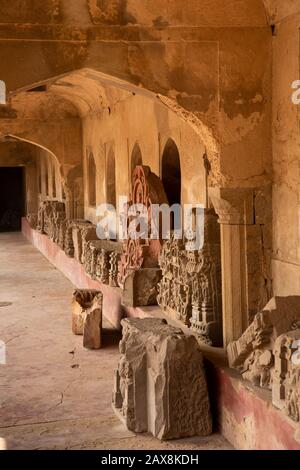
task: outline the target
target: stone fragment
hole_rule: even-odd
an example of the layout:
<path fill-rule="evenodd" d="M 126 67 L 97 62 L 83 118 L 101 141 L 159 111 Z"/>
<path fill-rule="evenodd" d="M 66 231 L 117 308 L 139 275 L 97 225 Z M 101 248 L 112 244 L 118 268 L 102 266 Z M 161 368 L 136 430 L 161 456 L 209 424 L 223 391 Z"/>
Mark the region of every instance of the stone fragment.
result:
<path fill-rule="evenodd" d="M 161 279 L 162 274 L 160 269 L 156 268 L 140 268 L 142 269 L 128 271 L 125 281 L 122 296 L 122 304 L 126 306 L 136 307 L 139 306 L 148 306 L 155 305 L 158 292 L 158 285 Z"/>
<path fill-rule="evenodd" d="M 272 392 L 272 401 L 275 406 L 285 411 L 287 415 L 295 421 L 300 421 L 300 329 L 296 329 L 279 336 L 276 341 L 273 352 L 275 359 L 275 363 L 273 375 Z"/>
<path fill-rule="evenodd" d="M 159 263 L 162 270 L 162 279 L 158 287 L 159 293 L 157 299 L 159 305 L 168 315 L 181 321 L 192 329 L 203 342 L 216 346 L 222 346 L 222 312 L 221 289 L 221 269 L 220 232 L 216 215 L 210 210 L 206 210 L 204 216 L 204 246 L 199 250 L 188 250 L 188 240 L 176 240 L 172 234 L 170 240 L 164 242 L 159 259 Z"/>
<path fill-rule="evenodd" d="M 289 338 L 291 330 L 297 330 L 300 326 L 300 296 L 291 296 L 287 297 L 274 297 L 266 306 L 264 310 L 256 315 L 253 322 L 244 333 L 239 340 L 229 344 L 227 348 L 228 358 L 230 367 L 234 367 L 240 371 L 243 378 L 250 381 L 255 385 L 273 390 L 273 403 L 280 407 L 280 402 L 282 394 L 282 386 L 285 381 L 285 370 L 287 367 L 287 361 L 285 356 L 291 354 Z"/>
<path fill-rule="evenodd" d="M 83 335 L 83 346 L 89 349 L 101 349 L 102 312 L 102 295 L 99 291 L 93 290 L 76 290 L 73 295 L 72 308 L 72 330 L 75 335 Z"/>
<path fill-rule="evenodd" d="M 123 338 L 120 343 L 120 351 L 121 355 L 118 368 L 115 373 L 115 381 L 113 395 L 113 407 L 128 429 L 134 432 L 150 432 L 159 439 L 171 439 L 194 436 L 208 436 L 212 431 L 212 422 L 202 355 L 195 337 L 184 335 L 182 330 L 171 326 L 163 319 L 145 318 L 147 319 L 128 319 L 122 320 L 123 332 Z"/>
<path fill-rule="evenodd" d="M 94 306 L 87 310 L 83 327 L 83 346 L 88 349 L 101 349 L 101 337 L 102 315 L 102 311 L 100 307 Z"/>

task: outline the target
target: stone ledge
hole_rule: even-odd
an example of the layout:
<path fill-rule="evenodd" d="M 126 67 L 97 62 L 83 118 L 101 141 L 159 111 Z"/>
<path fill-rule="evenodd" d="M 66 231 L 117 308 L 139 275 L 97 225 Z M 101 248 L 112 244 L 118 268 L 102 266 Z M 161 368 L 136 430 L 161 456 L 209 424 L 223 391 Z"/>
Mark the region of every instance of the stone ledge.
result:
<path fill-rule="evenodd" d="M 253 386 L 249 382 L 242 380 L 236 371 L 208 362 L 207 369 L 209 389 L 213 411 L 214 421 L 218 423 L 218 429 L 221 433 L 236 449 L 243 450 L 300 450 L 300 425 L 294 422 L 283 413 L 272 405 L 271 391 L 266 390 Z"/>

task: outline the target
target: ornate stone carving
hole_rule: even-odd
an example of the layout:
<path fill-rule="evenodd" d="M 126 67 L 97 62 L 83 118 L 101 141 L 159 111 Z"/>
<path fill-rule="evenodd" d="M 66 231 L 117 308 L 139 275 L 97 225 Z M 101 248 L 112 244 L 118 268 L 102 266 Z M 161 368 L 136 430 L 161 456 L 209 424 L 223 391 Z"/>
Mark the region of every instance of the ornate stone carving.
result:
<path fill-rule="evenodd" d="M 72 224 L 72 234 L 74 249 L 74 255 L 75 259 L 81 263 L 83 262 L 83 231 L 85 227 L 93 226 L 92 225 L 89 221 L 83 220 L 74 220 Z"/>
<path fill-rule="evenodd" d="M 120 344 L 120 351 L 121 355 L 118 369 L 115 373 L 115 382 L 113 394 L 113 405 L 118 415 L 125 423 L 128 429 L 134 432 L 150 432 L 159 439 L 172 439 L 197 435 L 206 436 L 212 432 L 212 423 L 210 413 L 210 408 L 202 356 L 196 339 L 192 336 L 186 336 L 180 329 L 169 326 L 164 319 L 126 319 L 122 321 L 123 331 L 123 338 Z"/>
<path fill-rule="evenodd" d="M 109 263 L 110 261 L 109 280 L 109 285 L 112 287 L 118 287 L 118 268 L 121 257 L 121 253 L 120 252 L 112 251 L 114 252 L 110 252 L 110 258 Z"/>
<path fill-rule="evenodd" d="M 84 264 L 85 270 L 93 279 L 97 279 L 104 284 L 108 284 L 114 287 L 117 287 L 117 270 L 122 251 L 122 244 L 118 242 L 106 240 L 93 240 L 87 242 L 85 251 Z"/>
<path fill-rule="evenodd" d="M 65 204 L 61 202 L 55 201 L 44 201 L 40 203 L 37 220 L 37 228 L 41 233 L 46 234 L 56 243 L 59 241 L 60 224 L 66 219 Z"/>
<path fill-rule="evenodd" d="M 148 209 L 148 231 L 143 239 L 135 239 L 129 238 L 124 242 L 123 251 L 119 265 L 118 285 L 124 290 L 126 277 L 134 271 L 146 268 L 159 270 L 158 261 L 158 257 L 162 244 L 161 240 L 151 240 L 151 205 L 167 203 L 167 199 L 163 187 L 161 180 L 146 166 L 137 166 L 133 172 L 132 181 L 132 196 L 129 206 L 136 204 L 142 204 Z M 131 221 L 129 216 L 126 229 L 128 228 Z M 142 305 L 148 305 L 143 302 Z"/>
<path fill-rule="evenodd" d="M 284 410 L 286 414 L 296 421 L 300 421 L 300 347 L 300 328 L 286 333 L 278 337 L 273 350 L 275 361 L 273 376 L 272 391 L 272 400 L 274 405 L 279 408 Z"/>
<path fill-rule="evenodd" d="M 38 214 L 32 213 L 30 213 L 26 215 L 26 218 L 29 224 L 32 229 L 36 229 L 37 228 L 38 218 Z"/>
<path fill-rule="evenodd" d="M 91 290 L 76 290 L 73 295 L 72 308 L 72 330 L 75 335 L 83 335 L 83 346 L 89 349 L 100 349 L 101 347 L 102 312 L 102 295 L 99 291 Z"/>
<path fill-rule="evenodd" d="M 288 297 L 274 297 L 267 305 L 263 311 L 256 315 L 254 320 L 239 340 L 229 344 L 227 349 L 230 366 L 239 370 L 243 378 L 258 386 L 272 390 L 272 399 L 275 406 L 285 411 L 294 421 L 299 421 L 300 399 L 300 354 L 299 350 L 300 338 L 300 296 L 292 296 Z"/>
<path fill-rule="evenodd" d="M 164 243 L 159 260 L 162 271 L 162 279 L 159 285 L 158 303 L 165 312 L 180 320 L 195 331 L 204 342 L 215 345 L 222 345 L 222 320 L 221 287 L 220 242 L 216 228 L 218 228 L 215 215 L 207 210 L 205 217 L 205 228 L 204 232 L 205 242 L 203 248 L 198 251 L 190 251 L 186 250 L 185 240 L 176 240 L 172 234 L 170 239 Z"/>

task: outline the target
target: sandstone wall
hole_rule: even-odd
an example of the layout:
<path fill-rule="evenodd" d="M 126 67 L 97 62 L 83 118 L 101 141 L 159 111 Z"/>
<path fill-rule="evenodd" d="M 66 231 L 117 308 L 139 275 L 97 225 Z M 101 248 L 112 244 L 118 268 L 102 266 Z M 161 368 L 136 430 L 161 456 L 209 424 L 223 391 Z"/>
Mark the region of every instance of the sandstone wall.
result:
<path fill-rule="evenodd" d="M 148 98 L 140 96 L 132 96 L 110 109 L 110 115 L 107 110 L 102 117 L 89 116 L 84 119 L 83 125 L 84 154 L 86 158 L 91 151 L 95 160 L 97 172 L 96 184 L 97 204 L 104 203 L 106 199 L 105 162 L 110 156 L 110 150 L 113 150 L 116 161 L 116 180 L 117 196 L 122 195 L 128 196 L 130 191 L 131 171 L 131 160 L 132 152 L 136 143 L 139 145 L 142 154 L 143 164 L 149 166 L 154 173 L 161 176 L 161 162 L 164 149 L 168 139 L 172 138 L 177 145 L 180 155 L 182 186 L 181 197 L 182 203 L 200 203 L 205 204 L 205 174 L 203 160 L 205 148 L 198 135 L 187 123 L 165 107 Z M 87 162 L 85 157 L 85 218 L 96 222 L 95 208 L 89 207 L 87 190 L 88 186 L 87 175 Z"/>
<path fill-rule="evenodd" d="M 276 35 L 273 39 L 274 56 L 273 85 L 273 207 L 273 272 L 274 294 L 279 295 L 287 295 L 298 294 L 300 289 L 300 172 L 300 138 L 299 129 L 300 107 L 292 103 L 292 82 L 299 79 L 299 72 L 300 68 L 299 59 L 300 53 L 299 46 L 300 14 L 298 13 L 282 20 L 276 24 Z"/>

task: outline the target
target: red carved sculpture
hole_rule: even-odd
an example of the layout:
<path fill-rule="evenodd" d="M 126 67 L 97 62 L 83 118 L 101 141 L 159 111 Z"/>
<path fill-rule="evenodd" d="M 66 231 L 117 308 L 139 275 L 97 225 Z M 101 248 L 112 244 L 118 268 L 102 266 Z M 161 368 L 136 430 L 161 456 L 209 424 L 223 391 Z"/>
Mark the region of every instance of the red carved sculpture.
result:
<path fill-rule="evenodd" d="M 133 170 L 132 183 L 131 200 L 129 206 L 136 204 L 142 204 L 147 208 L 148 214 L 148 232 L 144 239 L 139 238 L 135 239 L 130 238 L 123 243 L 123 252 L 119 266 L 119 271 L 118 280 L 120 287 L 123 287 L 126 278 L 129 272 L 143 268 L 158 268 L 158 259 L 162 244 L 160 240 L 151 240 L 151 204 L 163 204 L 168 202 L 164 190 L 162 182 L 151 170 L 148 166 L 138 166 Z M 127 218 L 127 230 L 131 221 L 130 217 Z"/>

